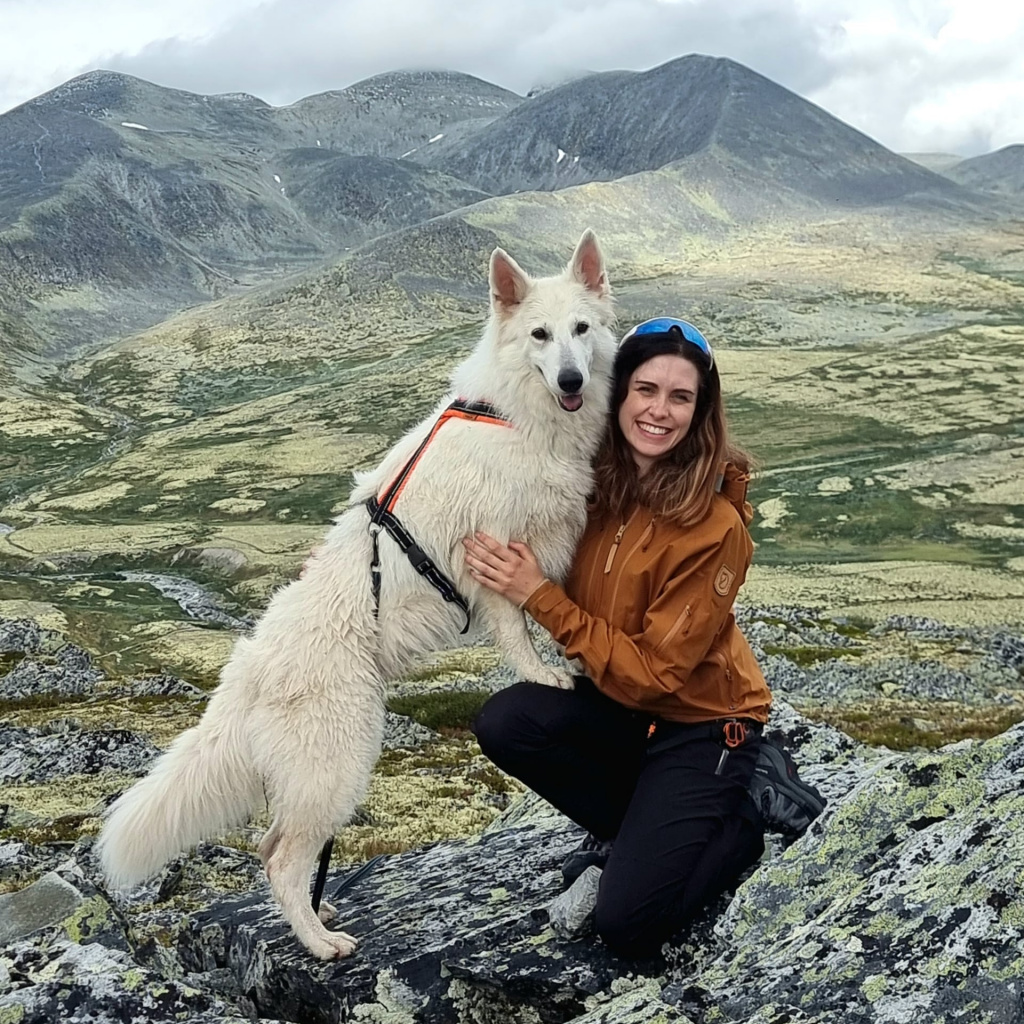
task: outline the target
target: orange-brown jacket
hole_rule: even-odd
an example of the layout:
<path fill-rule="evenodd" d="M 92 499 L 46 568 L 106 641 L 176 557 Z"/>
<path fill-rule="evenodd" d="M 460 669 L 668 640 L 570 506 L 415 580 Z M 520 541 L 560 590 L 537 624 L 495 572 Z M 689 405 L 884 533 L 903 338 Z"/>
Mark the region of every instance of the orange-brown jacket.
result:
<path fill-rule="evenodd" d="M 547 580 L 524 603 L 525 610 L 565 648 L 566 657 L 579 659 L 597 687 L 617 702 L 670 720 L 692 722 L 735 716 L 767 721 L 772 696 L 747 642 L 735 622 L 732 607 L 750 563 L 753 545 L 746 527 L 753 514 L 745 499 L 748 476 L 729 464 L 706 519 L 693 526 L 679 527 L 641 507 L 635 507 L 623 523 L 591 519 L 584 531 L 565 590 Z"/>

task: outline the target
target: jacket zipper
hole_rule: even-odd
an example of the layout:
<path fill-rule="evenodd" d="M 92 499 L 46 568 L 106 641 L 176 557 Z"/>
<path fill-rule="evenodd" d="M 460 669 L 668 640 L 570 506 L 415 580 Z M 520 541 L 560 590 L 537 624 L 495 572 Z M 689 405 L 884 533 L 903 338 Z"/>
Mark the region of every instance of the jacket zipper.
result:
<path fill-rule="evenodd" d="M 630 563 L 637 550 L 641 547 L 653 525 L 653 518 L 652 521 L 629 550 L 624 560 L 621 564 L 613 587 L 611 599 L 611 608 L 617 607 L 619 586 L 620 586 L 625 570 Z M 633 521 L 631 516 L 629 522 Z"/>
<path fill-rule="evenodd" d="M 604 574 L 609 574 L 611 570 L 614 558 L 628 524 L 628 520 L 621 524 L 615 536 L 611 547 L 609 551 L 604 569 Z"/>
<path fill-rule="evenodd" d="M 729 696 L 729 710 L 733 711 L 737 710 L 737 700 L 736 696 L 733 676 L 728 659 L 724 652 L 718 649 L 714 649 L 708 652 L 708 659 L 721 667 L 725 676 L 727 684 Z"/>
<path fill-rule="evenodd" d="M 658 643 L 655 649 L 659 654 L 663 649 L 682 629 L 687 623 L 692 613 L 692 606 L 687 604 L 672 626 Z M 684 631 L 682 635 L 686 635 Z"/>

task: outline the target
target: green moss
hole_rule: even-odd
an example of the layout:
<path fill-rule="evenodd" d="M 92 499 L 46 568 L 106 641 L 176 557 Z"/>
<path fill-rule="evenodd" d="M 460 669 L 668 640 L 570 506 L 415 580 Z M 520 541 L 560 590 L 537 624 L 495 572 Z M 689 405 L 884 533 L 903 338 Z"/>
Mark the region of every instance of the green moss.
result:
<path fill-rule="evenodd" d="M 71 842 L 83 834 L 93 834 L 99 830 L 100 819 L 94 815 L 97 802 L 121 791 L 137 780 L 111 771 L 90 775 L 68 775 L 45 782 L 6 783 L 0 786 L 0 804 L 8 804 L 18 813 L 2 835 L 34 843 L 47 841 Z"/>
<path fill-rule="evenodd" d="M 25 1018 L 26 1012 L 23 1006 L 17 1005 L 12 1005 L 5 1007 L 0 1007 L 0 1024 L 19 1024 Z"/>
<path fill-rule="evenodd" d="M 13 712 L 21 712 L 38 710 L 43 711 L 58 709 L 62 711 L 87 702 L 91 699 L 89 694 L 65 695 L 49 693 L 43 693 L 19 699 L 6 699 L 0 700 L 0 717 L 4 717 Z"/>
<path fill-rule="evenodd" d="M 986 739 L 999 735 L 1024 718 L 1024 705 L 976 707 L 950 703 L 894 705 L 880 700 L 875 706 L 850 708 L 830 708 L 800 707 L 801 713 L 810 720 L 829 723 L 860 742 L 875 746 L 884 746 L 892 750 L 933 749 L 965 739 Z"/>
<path fill-rule="evenodd" d="M 391 698 L 388 702 L 388 707 L 392 712 L 410 717 L 419 723 L 436 731 L 444 729 L 466 730 L 490 695 L 489 691 L 446 691 Z"/>
<path fill-rule="evenodd" d="M 0 719 L 20 727 L 39 727 L 56 718 L 72 714 L 85 730 L 113 728 L 145 733 L 159 746 L 164 746 L 182 731 L 195 724 L 205 706 L 202 701 L 182 696 L 160 695 L 141 697 L 122 696 L 112 697 L 100 694 L 66 698 L 45 695 L 22 701 L 0 702 Z"/>
<path fill-rule="evenodd" d="M 832 623 L 831 627 L 835 632 L 853 639 L 863 639 L 867 638 L 875 624 L 871 620 L 856 616 L 849 616 L 847 621 L 843 623 Z"/>
<path fill-rule="evenodd" d="M 766 654 L 783 656 L 792 662 L 802 667 L 812 666 L 823 661 L 841 659 L 848 657 L 860 657 L 864 652 L 860 649 L 849 647 L 819 647 L 807 646 L 791 647 L 779 645 L 767 644 L 763 648 Z"/>
<path fill-rule="evenodd" d="M 0 676 L 5 676 L 10 672 L 22 661 L 25 656 L 23 652 L 0 652 Z"/>
<path fill-rule="evenodd" d="M 866 416 L 829 410 L 812 409 L 792 403 L 776 404 L 744 396 L 734 396 L 729 399 L 728 408 L 731 424 L 739 441 L 755 451 L 762 466 L 767 469 L 784 466 L 807 459 L 808 453 L 813 452 L 815 457 L 846 458 L 868 452 L 901 451 L 913 445 L 916 440 L 909 432 Z"/>
<path fill-rule="evenodd" d="M 65 815 L 53 820 L 47 820 L 27 825 L 6 828 L 0 831 L 0 840 L 18 840 L 34 845 L 49 843 L 74 843 L 84 834 L 95 830 L 83 830 L 83 823 L 90 819 L 95 823 L 97 819 L 90 815 L 83 813 Z"/>

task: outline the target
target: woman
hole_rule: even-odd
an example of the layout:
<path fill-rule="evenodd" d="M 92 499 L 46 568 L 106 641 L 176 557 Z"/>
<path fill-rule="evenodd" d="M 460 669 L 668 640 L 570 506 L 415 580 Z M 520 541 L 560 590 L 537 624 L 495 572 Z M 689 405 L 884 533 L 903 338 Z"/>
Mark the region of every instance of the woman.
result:
<path fill-rule="evenodd" d="M 610 431 L 596 464 L 595 499 L 565 590 L 545 578 L 528 546 L 512 542 L 507 547 L 482 534 L 465 540 L 468 566 L 481 583 L 520 605 L 587 669 L 573 690 L 560 690 L 524 681 L 499 692 L 485 704 L 473 726 L 482 749 L 497 765 L 532 788 L 591 833 L 563 867 L 568 881 L 589 863 L 604 864 L 596 907 L 596 929 L 609 946 L 625 956 L 651 955 L 763 854 L 763 831 L 747 793 L 772 697 L 733 615 L 733 603 L 751 560 L 750 507 L 745 501 L 748 459 L 728 442 L 718 375 L 711 347 L 700 332 L 686 321 L 665 317 L 641 323 L 625 335 L 617 352 Z"/>

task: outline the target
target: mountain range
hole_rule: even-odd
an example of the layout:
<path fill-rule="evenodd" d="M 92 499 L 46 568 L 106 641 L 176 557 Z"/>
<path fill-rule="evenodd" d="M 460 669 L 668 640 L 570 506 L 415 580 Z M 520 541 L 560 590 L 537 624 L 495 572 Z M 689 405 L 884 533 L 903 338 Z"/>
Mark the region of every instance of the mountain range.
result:
<path fill-rule="evenodd" d="M 7 302 L 0 318 L 0 344 L 9 370 L 57 360 L 134 333 L 182 310 L 262 285 L 278 291 L 283 276 L 313 266 L 331 267 L 359 245 L 378 276 L 393 276 L 381 263 L 389 236 L 459 210 L 485 210 L 489 197 L 564 190 L 594 182 L 615 182 L 645 193 L 653 213 L 665 205 L 663 191 L 685 193 L 687 210 L 666 211 L 698 232 L 834 210 L 899 206 L 932 214 L 992 215 L 993 200 L 980 189 L 1002 192 L 1003 164 L 982 175 L 964 164 L 947 178 L 895 154 L 797 95 L 730 60 L 690 55 L 645 72 L 591 74 L 526 98 L 467 75 L 447 72 L 394 72 L 277 108 L 247 94 L 200 96 L 111 72 L 93 71 L 0 116 L 0 272 Z M 626 179 L 665 169 L 667 173 L 632 186 Z"/>

